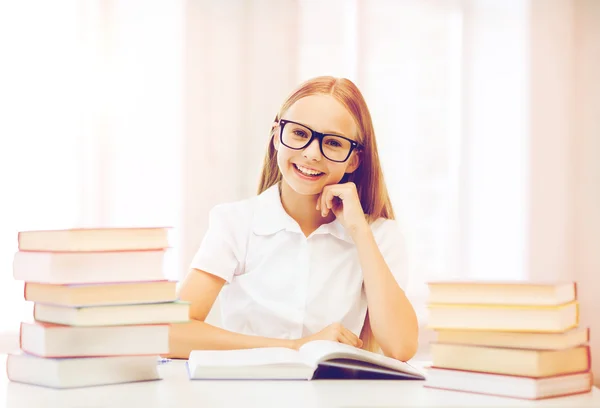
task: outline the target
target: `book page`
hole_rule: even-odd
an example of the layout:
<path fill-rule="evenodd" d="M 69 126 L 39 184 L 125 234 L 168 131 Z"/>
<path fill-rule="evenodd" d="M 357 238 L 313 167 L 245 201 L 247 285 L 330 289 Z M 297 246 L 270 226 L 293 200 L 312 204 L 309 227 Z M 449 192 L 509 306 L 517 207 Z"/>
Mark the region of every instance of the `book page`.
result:
<path fill-rule="evenodd" d="M 362 361 L 374 364 L 379 366 L 414 375 L 423 378 L 423 374 L 413 367 L 404 362 L 379 354 L 360 349 L 345 344 L 329 341 L 319 340 L 307 343 L 301 347 L 299 351 L 307 361 L 313 362 L 313 364 L 318 365 L 318 363 L 334 359 L 345 359 Z"/>
<path fill-rule="evenodd" d="M 253 366 L 284 364 L 303 365 L 304 362 L 298 352 L 294 350 L 286 348 L 273 347 L 271 348 L 263 348 L 232 350 L 195 350 L 190 353 L 189 360 L 190 367 L 230 367 Z"/>
<path fill-rule="evenodd" d="M 307 361 L 316 366 L 320 362 L 325 360 L 329 356 L 334 354 L 338 355 L 343 354 L 347 358 L 353 356 L 358 358 L 358 349 L 354 347 L 336 342 L 323 340 L 318 340 L 309 342 L 300 347 L 299 352 L 304 360 Z"/>

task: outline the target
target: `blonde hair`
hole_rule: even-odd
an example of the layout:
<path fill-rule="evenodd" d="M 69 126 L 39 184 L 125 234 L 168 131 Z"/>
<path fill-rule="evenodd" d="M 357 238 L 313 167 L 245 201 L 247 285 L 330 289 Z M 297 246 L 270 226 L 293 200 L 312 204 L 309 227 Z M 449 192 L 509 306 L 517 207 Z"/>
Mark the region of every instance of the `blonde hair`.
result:
<path fill-rule="evenodd" d="M 362 145 L 360 166 L 352 173 L 346 174 L 342 182 L 353 182 L 356 186 L 361 205 L 369 223 L 379 218 L 395 219 L 380 164 L 373 125 L 370 113 L 363 96 L 355 84 L 348 79 L 325 76 L 320 76 L 306 81 L 290 94 L 281 107 L 275 118 L 277 124 L 287 110 L 296 102 L 302 98 L 312 95 L 330 95 L 343 105 L 352 116 L 358 128 L 357 141 Z M 277 127 L 273 127 L 270 134 L 269 142 L 262 169 L 258 190 L 258 195 L 280 181 L 282 176 L 277 163 L 277 153 L 273 141 Z M 367 314 L 360 337 L 363 341 L 363 349 L 377 352 L 379 348 L 374 339 Z"/>

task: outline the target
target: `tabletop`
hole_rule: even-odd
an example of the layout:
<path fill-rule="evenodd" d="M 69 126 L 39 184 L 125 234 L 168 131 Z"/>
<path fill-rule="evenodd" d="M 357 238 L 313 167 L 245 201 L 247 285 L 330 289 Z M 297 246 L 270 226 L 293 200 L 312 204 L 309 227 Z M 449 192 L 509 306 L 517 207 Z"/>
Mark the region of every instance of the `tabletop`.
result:
<path fill-rule="evenodd" d="M 480 407 L 600 407 L 600 391 L 595 388 L 592 393 L 537 401 L 530 401 L 424 388 L 423 381 L 368 380 L 270 381 L 242 381 L 188 380 L 185 361 L 173 361 L 158 367 L 164 379 L 156 381 L 111 385 L 75 389 L 59 390 L 11 382 L 3 374 L 0 384 L 0 407 L 18 408 L 29 407 L 179 407 L 215 407 L 236 406 L 287 407 Z"/>

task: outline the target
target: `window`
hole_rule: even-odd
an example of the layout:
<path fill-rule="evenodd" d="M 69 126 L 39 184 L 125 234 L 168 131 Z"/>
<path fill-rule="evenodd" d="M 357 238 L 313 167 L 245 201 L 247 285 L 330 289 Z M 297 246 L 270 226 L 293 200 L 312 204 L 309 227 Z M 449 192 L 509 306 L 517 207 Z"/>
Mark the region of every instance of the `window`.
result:
<path fill-rule="evenodd" d="M 3 146 L 0 152 L 3 196 L 0 214 L 0 264 L 4 272 L 0 277 L 0 306 L 13 314 L 4 313 L 0 326 L 0 332 L 17 332 L 20 321 L 31 319 L 32 305 L 23 302 L 23 283 L 12 280 L 12 260 L 17 247 L 17 232 L 23 230 L 107 226 L 178 226 L 181 203 L 180 184 L 183 40 L 181 3 L 175 2 L 115 2 L 70 0 L 50 3 L 36 3 L 35 9 L 22 2 L 0 2 L 0 49 L 7 50 L 0 71 L 0 130 Z M 175 229 L 171 241 L 173 246 L 167 266 L 167 278 L 178 278 L 178 237 Z"/>

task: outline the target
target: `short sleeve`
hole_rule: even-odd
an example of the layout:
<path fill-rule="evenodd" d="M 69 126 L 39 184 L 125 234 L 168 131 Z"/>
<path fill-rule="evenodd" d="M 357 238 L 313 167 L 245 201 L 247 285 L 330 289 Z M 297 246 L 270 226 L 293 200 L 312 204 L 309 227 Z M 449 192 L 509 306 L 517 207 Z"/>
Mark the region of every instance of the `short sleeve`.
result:
<path fill-rule="evenodd" d="M 241 232 L 236 228 L 235 221 L 236 217 L 231 214 L 231 209 L 226 205 L 220 205 L 213 208 L 209 214 L 209 223 L 207 231 L 190 265 L 191 268 L 198 269 L 219 277 L 230 283 L 240 264 L 239 259 L 239 238 L 236 236 Z"/>
<path fill-rule="evenodd" d="M 405 237 L 401 230 L 399 223 L 395 220 L 386 219 L 380 218 L 373 223 L 372 230 L 377 244 L 386 262 L 398 284 L 403 290 L 407 290 L 408 278 L 408 263 Z"/>

